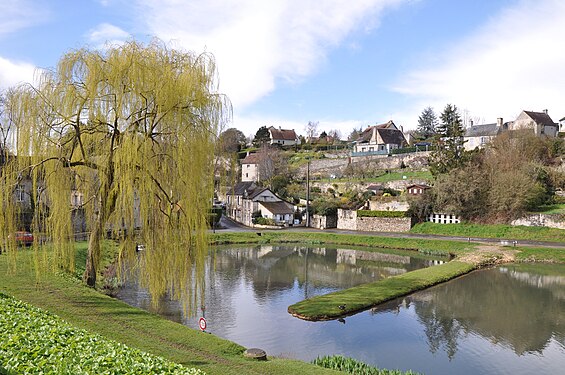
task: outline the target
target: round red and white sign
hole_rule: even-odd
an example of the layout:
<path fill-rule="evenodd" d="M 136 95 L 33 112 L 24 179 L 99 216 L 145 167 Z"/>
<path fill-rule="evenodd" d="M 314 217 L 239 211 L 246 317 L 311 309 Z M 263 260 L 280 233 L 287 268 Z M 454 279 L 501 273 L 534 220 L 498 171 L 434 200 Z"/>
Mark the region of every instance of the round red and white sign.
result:
<path fill-rule="evenodd" d="M 207 326 L 206 321 L 204 317 L 201 317 L 199 320 L 199 326 L 202 331 L 205 331 L 206 327 Z"/>

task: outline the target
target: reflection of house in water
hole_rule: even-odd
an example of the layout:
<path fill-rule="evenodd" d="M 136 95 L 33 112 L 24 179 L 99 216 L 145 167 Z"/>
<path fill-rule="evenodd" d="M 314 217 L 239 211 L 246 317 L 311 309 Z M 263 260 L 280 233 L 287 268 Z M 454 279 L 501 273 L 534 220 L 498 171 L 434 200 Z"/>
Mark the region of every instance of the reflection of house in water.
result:
<path fill-rule="evenodd" d="M 337 263 L 342 263 L 354 265 L 357 263 L 357 260 L 365 260 L 379 262 L 395 263 L 404 264 L 410 264 L 411 259 L 410 256 L 404 256 L 398 255 L 364 251 L 358 250 L 341 249 L 337 249 Z"/>

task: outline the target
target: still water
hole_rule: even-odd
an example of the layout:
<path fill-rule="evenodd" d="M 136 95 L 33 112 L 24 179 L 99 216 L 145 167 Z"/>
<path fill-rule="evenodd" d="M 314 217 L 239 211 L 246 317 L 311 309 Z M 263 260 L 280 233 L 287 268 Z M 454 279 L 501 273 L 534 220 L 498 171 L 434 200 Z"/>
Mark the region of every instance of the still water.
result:
<path fill-rule="evenodd" d="M 288 306 L 305 298 L 345 288 L 439 263 L 443 260 L 397 251 L 376 253 L 358 250 L 320 247 L 316 248 L 284 245 L 221 249 L 208 259 L 205 310 L 199 314 L 204 314 L 208 324 L 207 331 L 245 346 L 262 348 L 270 355 L 289 357 L 309 361 L 320 355 L 341 354 L 384 368 L 412 370 L 427 374 L 559 374 L 565 367 L 565 266 L 545 265 L 512 265 L 480 271 L 365 312 L 345 318 L 345 322 L 305 322 L 287 314 Z M 152 311 L 196 329 L 198 317 L 184 317 L 179 302 L 166 301 L 156 310 L 152 308 L 149 295 L 135 284 L 134 280 L 128 280 L 117 296 L 130 304 Z"/>

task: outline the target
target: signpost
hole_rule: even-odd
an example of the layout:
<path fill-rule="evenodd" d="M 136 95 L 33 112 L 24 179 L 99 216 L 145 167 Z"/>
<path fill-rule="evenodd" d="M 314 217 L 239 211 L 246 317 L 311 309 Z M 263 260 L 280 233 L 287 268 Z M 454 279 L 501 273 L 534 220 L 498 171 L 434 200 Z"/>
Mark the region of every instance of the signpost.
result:
<path fill-rule="evenodd" d="M 205 332 L 207 324 L 206 321 L 207 320 L 203 317 L 202 316 L 199 320 L 199 326 L 202 332 Z"/>

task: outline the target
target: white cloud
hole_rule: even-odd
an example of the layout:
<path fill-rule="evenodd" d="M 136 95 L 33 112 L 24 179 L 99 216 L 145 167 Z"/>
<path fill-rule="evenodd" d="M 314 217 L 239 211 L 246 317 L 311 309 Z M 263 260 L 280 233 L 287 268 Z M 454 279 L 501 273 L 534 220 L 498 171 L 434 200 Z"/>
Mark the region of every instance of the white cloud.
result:
<path fill-rule="evenodd" d="M 98 48 L 104 48 L 109 45 L 119 45 L 125 43 L 123 42 L 132 36 L 127 32 L 117 26 L 105 23 L 99 25 L 88 33 L 88 37 L 89 41 L 96 44 Z"/>
<path fill-rule="evenodd" d="M 476 116 L 484 119 L 488 123 L 495 122 L 497 117 L 503 117 L 507 120 L 513 120 L 521 110 L 540 110 L 547 109 L 555 122 L 565 114 L 565 50 L 563 43 L 565 36 L 565 2 L 558 0 L 523 0 L 516 5 L 503 11 L 465 40 L 460 41 L 456 47 L 443 51 L 435 60 L 444 62 L 436 66 L 413 70 L 395 87 L 396 91 L 413 97 L 417 102 L 418 108 L 414 107 L 410 116 L 415 124 L 419 114 L 424 107 L 432 104 L 439 113 L 448 102 L 467 109 L 472 117 Z"/>
<path fill-rule="evenodd" d="M 328 51 L 341 44 L 351 32 L 375 27 L 384 8 L 395 6 L 409 0 L 361 0 L 357 1 L 335 0 L 322 1 L 304 0 L 269 1 L 259 0 L 195 0 L 188 2 L 176 0 L 139 0 L 139 17 L 144 20 L 149 34 L 153 34 L 165 41 L 174 41 L 182 47 L 197 52 L 206 50 L 215 54 L 220 76 L 220 89 L 231 98 L 236 112 L 273 91 L 280 80 L 294 83 L 315 72 L 325 61 Z"/>
<path fill-rule="evenodd" d="M 41 22 L 48 16 L 48 12 L 42 5 L 30 0 L 22 0 L 18 1 L 8 0 L 0 0 L 0 37 Z"/>
<path fill-rule="evenodd" d="M 34 83 L 34 78 L 37 71 L 36 67 L 31 64 L 23 62 L 14 62 L 4 58 L 0 57 L 0 91 L 24 82 Z"/>

